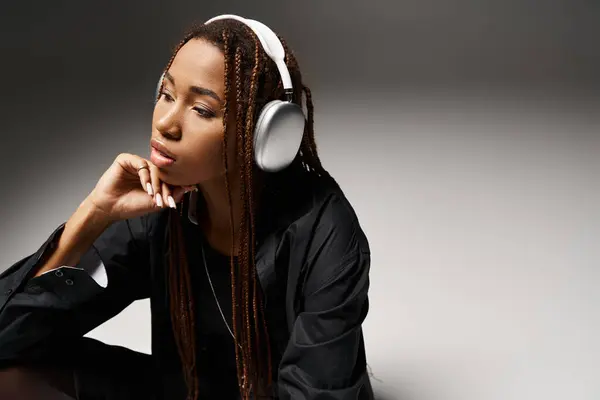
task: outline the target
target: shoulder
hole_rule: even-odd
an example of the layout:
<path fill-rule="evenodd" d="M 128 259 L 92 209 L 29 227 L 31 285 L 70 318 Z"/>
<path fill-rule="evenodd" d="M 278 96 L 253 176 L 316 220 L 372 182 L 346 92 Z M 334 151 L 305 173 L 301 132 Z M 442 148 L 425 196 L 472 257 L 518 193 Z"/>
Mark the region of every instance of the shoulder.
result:
<path fill-rule="evenodd" d="M 289 177 L 294 183 L 289 185 L 284 194 L 278 196 L 268 209 L 270 215 L 274 215 L 280 228 L 286 226 L 287 233 L 297 241 L 303 242 L 311 247 L 319 247 L 326 244 L 332 247 L 328 249 L 342 255 L 352 251 L 359 251 L 369 252 L 368 242 L 354 208 L 338 183 L 332 178 L 328 176 L 319 176 L 310 172 Z"/>
<path fill-rule="evenodd" d="M 302 253 L 291 256 L 295 260 L 302 260 L 305 292 L 310 292 L 320 287 L 325 283 L 331 281 L 348 274 L 353 275 L 369 268 L 370 256 L 369 244 L 354 208 L 340 186 L 330 177 L 306 176 L 296 187 L 289 213 L 290 222 L 286 232 L 289 239 L 293 244 L 291 250 Z"/>
<path fill-rule="evenodd" d="M 311 246 L 315 251 L 326 246 L 329 254 L 338 257 L 342 257 L 357 251 L 369 252 L 368 242 L 354 208 L 340 187 L 333 181 L 327 179 L 314 190 L 312 205 L 307 215 L 311 223 L 311 228 L 310 236 Z"/>

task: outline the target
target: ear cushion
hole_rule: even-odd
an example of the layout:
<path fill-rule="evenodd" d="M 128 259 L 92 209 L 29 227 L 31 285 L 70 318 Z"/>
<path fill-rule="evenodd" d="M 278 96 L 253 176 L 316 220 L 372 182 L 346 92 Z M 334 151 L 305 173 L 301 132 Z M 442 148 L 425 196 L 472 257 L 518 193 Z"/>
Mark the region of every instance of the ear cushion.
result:
<path fill-rule="evenodd" d="M 255 126 L 254 144 L 256 148 L 257 142 L 257 137 L 261 136 L 263 132 L 268 124 L 268 119 L 272 116 L 272 112 L 269 112 L 269 110 L 274 108 L 278 104 L 282 103 L 282 100 L 273 100 L 265 105 L 262 109 Z"/>
<path fill-rule="evenodd" d="M 294 159 L 299 149 L 304 131 L 305 119 L 301 108 L 297 104 L 279 100 L 274 100 L 263 107 L 256 123 L 254 134 L 254 158 L 256 163 L 261 169 L 271 172 L 275 172 L 288 166 Z"/>

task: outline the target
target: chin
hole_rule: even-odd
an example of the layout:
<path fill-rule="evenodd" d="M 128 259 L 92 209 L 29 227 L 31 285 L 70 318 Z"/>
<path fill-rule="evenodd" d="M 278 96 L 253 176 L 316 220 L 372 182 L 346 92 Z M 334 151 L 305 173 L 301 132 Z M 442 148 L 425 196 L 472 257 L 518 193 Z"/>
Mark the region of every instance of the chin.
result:
<path fill-rule="evenodd" d="M 183 174 L 174 168 L 172 169 L 159 169 L 159 179 L 164 182 L 172 186 L 187 186 L 219 183 L 223 183 L 225 178 L 225 171 L 220 171 L 207 174 L 190 176 L 190 174 Z M 240 172 L 234 171 L 230 171 L 234 178 Z"/>
<path fill-rule="evenodd" d="M 183 178 L 177 174 L 172 170 L 167 170 L 159 169 L 158 179 L 163 182 L 171 186 L 181 186 L 188 185 L 187 180 Z"/>

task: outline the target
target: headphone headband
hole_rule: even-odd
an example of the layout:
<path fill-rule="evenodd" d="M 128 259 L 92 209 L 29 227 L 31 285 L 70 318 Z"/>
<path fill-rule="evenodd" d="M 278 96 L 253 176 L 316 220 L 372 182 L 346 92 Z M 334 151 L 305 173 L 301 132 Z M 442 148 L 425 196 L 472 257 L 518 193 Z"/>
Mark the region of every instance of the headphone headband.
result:
<path fill-rule="evenodd" d="M 285 63 L 285 50 L 281 42 L 275 33 L 266 25 L 256 20 L 248 19 L 232 14 L 224 14 L 212 18 L 205 22 L 205 25 L 217 20 L 228 19 L 233 19 L 243 23 L 251 29 L 256 34 L 266 54 L 275 62 L 281 77 L 284 89 L 288 97 L 292 95 L 293 89 L 291 78 L 287 67 Z"/>

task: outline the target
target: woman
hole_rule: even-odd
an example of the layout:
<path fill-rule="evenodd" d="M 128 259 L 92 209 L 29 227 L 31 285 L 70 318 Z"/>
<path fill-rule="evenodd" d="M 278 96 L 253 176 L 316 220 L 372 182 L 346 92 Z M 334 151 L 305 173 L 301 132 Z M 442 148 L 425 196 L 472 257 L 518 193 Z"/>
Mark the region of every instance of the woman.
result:
<path fill-rule="evenodd" d="M 285 66 L 276 64 L 278 39 L 261 23 L 234 16 L 220 16 L 192 30 L 176 48 L 161 79 L 153 116 L 150 160 L 131 154 L 120 154 L 68 221 L 60 226 L 36 253 L 21 260 L 0 275 L 0 358 L 8 373 L 39 380 L 39 376 L 59 391 L 80 399 L 229 399 L 244 398 L 321 399 L 371 399 L 361 325 L 368 311 L 369 246 L 353 210 L 336 183 L 321 165 L 314 142 L 312 93 L 302 82 L 298 64 L 284 42 Z M 137 300 L 150 297 L 152 316 L 152 356 L 81 337 Z M 272 139 L 267 149 L 260 143 L 262 108 L 269 102 L 287 97 L 300 109 L 304 97 L 308 119 L 294 140 Z M 279 121 L 269 120 L 275 136 Z"/>

